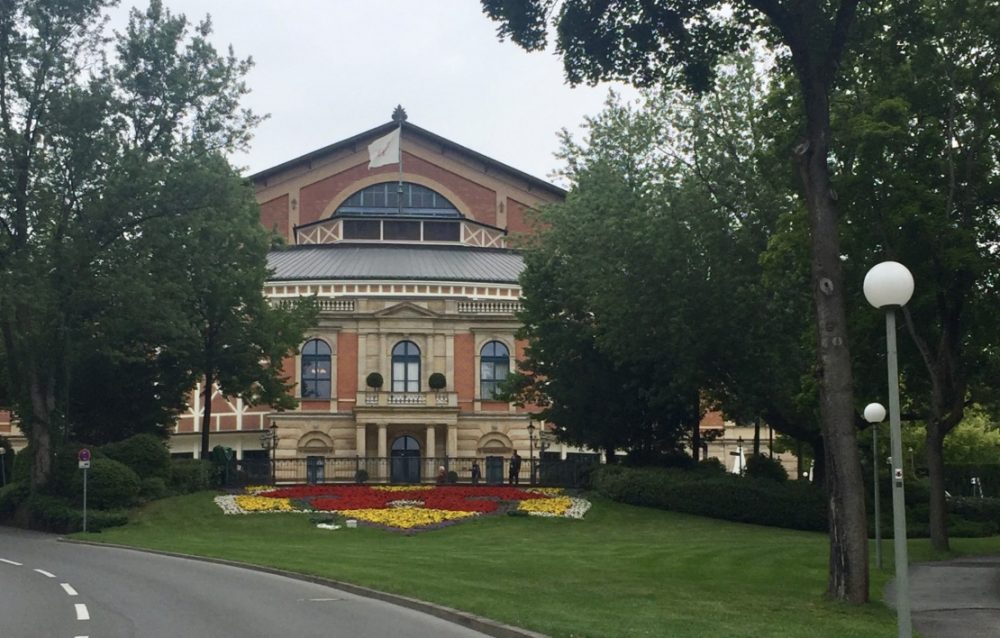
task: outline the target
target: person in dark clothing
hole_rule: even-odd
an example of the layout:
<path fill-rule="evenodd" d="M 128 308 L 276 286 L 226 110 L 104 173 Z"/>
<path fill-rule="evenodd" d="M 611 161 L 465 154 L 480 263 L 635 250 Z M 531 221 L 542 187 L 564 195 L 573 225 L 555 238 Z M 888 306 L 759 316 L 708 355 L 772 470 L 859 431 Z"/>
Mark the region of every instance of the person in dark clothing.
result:
<path fill-rule="evenodd" d="M 519 482 L 519 474 L 521 466 L 521 458 L 515 449 L 510 459 L 509 468 L 509 485 L 517 485 Z"/>
<path fill-rule="evenodd" d="M 478 485 L 481 478 L 481 470 L 477 460 L 474 460 L 471 467 L 471 477 L 472 485 Z"/>

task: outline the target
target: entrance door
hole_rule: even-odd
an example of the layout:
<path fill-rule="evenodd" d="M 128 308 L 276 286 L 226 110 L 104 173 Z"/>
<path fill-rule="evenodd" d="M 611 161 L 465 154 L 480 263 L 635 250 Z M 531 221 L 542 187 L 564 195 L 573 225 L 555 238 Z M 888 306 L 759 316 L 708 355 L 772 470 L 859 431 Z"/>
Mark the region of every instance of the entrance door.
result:
<path fill-rule="evenodd" d="M 420 483 L 420 445 L 414 437 L 406 435 L 398 438 L 392 443 L 391 452 L 391 465 L 390 480 L 394 483 Z"/>
<path fill-rule="evenodd" d="M 325 467 L 325 461 L 324 457 L 318 456 L 307 456 L 307 483 L 312 484 L 323 483 L 325 479 L 324 473 Z"/>

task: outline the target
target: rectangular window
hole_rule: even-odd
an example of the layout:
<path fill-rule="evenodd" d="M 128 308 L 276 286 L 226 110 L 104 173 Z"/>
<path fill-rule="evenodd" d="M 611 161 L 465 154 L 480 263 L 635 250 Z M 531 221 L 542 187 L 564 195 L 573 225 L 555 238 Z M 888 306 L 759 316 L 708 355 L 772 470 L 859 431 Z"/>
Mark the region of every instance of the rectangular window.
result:
<path fill-rule="evenodd" d="M 353 239 L 376 240 L 380 239 L 380 222 L 369 220 L 344 220 L 343 227 L 345 239 Z"/>
<path fill-rule="evenodd" d="M 424 222 L 424 240 L 429 241 L 459 241 L 460 235 L 460 230 L 459 223 L 455 222 Z"/>
<path fill-rule="evenodd" d="M 386 240 L 401 240 L 420 241 L 420 222 L 412 221 L 385 221 L 383 224 L 383 238 Z"/>

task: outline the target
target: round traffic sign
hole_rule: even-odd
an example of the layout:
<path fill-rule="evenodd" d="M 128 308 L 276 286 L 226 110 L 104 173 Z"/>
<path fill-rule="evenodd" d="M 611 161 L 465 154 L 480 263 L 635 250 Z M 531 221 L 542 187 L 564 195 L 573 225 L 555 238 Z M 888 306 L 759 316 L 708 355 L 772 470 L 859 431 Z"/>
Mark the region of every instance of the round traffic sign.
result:
<path fill-rule="evenodd" d="M 86 462 L 91 460 L 91 453 L 89 449 L 84 448 L 79 451 L 78 456 L 78 460 L 82 462 Z"/>

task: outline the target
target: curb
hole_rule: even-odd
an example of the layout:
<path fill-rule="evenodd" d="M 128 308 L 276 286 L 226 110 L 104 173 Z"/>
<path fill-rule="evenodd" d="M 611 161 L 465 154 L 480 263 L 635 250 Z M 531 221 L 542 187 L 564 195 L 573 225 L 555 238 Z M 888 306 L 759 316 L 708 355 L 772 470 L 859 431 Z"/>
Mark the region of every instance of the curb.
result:
<path fill-rule="evenodd" d="M 487 618 L 417 599 L 385 592 L 332 579 L 231 560 L 122 545 L 59 537 L 59 542 L 128 550 L 229 566 L 275 575 L 326 586 L 363 597 L 385 602 L 424 613 L 496 638 L 549 638 L 543 634 L 501 623 Z"/>

